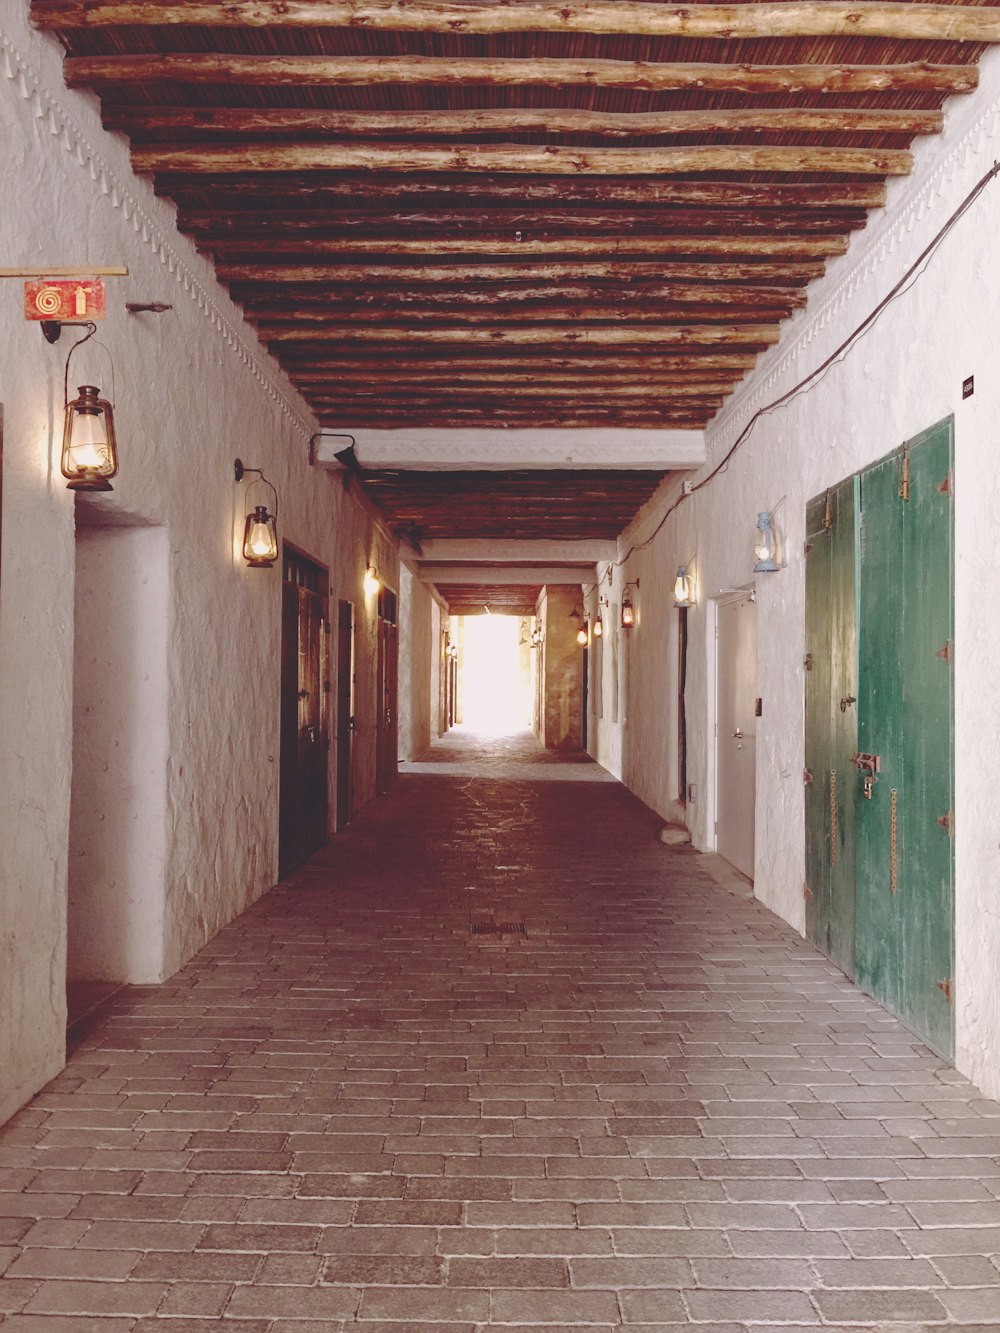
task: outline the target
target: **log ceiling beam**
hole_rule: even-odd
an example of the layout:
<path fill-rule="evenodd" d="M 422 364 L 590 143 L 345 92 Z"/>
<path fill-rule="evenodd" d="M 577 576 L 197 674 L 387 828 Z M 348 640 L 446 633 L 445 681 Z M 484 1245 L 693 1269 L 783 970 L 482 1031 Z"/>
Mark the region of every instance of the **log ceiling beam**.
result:
<path fill-rule="evenodd" d="M 574 3 L 465 4 L 450 0 L 229 0 L 224 4 L 189 0 L 32 0 L 31 19 L 37 27 L 53 30 L 133 25 L 147 27 L 177 24 L 204 27 L 346 28 L 461 34 L 553 32 L 695 38 L 724 40 L 805 36 L 860 36 L 986 43 L 1000 41 L 1000 12 L 977 6 L 915 3 L 877 3 L 871 0 L 778 3 L 657 5 L 629 0 L 578 0 Z"/>
<path fill-rule="evenodd" d="M 439 374 L 397 373 L 383 375 L 386 387 L 393 391 L 421 390 L 428 387 L 483 388 L 487 389 L 508 388 L 515 390 L 536 386 L 551 391 L 565 389 L 575 392 L 579 386 L 591 386 L 594 377 L 581 374 L 550 373 L 546 370 L 538 374 L 449 372 L 445 382 Z M 656 375 L 652 373 L 631 376 L 618 371 L 611 382 L 615 388 L 643 388 L 652 393 L 659 392 L 684 393 L 692 389 L 708 393 L 728 392 L 739 379 L 741 372 L 733 372 L 727 375 L 722 372 Z M 355 375 L 339 375 L 335 382 L 337 390 L 381 391 L 381 384 L 371 376 Z M 333 382 L 330 376 L 318 378 L 292 375 L 292 380 L 301 390 L 321 393 L 330 389 Z"/>
<path fill-rule="evenodd" d="M 179 218 L 181 229 L 198 240 L 242 236 L 258 239 L 303 236 L 349 241 L 353 234 L 399 236 L 424 233 L 435 238 L 452 233 L 524 233 L 535 236 L 588 236 L 603 232 L 622 233 L 622 211 L 583 208 L 539 211 L 495 210 L 489 208 L 398 213 L 371 210 L 338 214 L 333 220 L 324 212 L 271 211 L 259 209 L 240 211 L 183 211 Z M 814 211 L 777 209 L 682 208 L 635 211 L 630 216 L 630 234 L 716 230 L 764 231 L 777 235 L 838 234 L 864 225 L 868 214 L 862 209 Z"/>
<path fill-rule="evenodd" d="M 437 283 L 531 281 L 535 282 L 583 279 L 630 281 L 714 281 L 804 283 L 824 274 L 824 264 L 818 261 L 722 260 L 702 263 L 666 260 L 658 262 L 601 262 L 582 260 L 574 262 L 550 262 L 519 266 L 515 264 L 392 265 L 306 264 L 259 264 L 219 263 L 215 269 L 222 282 L 242 283 L 252 288 L 287 282 L 303 284 L 356 283 L 361 284 L 426 282 Z"/>
<path fill-rule="evenodd" d="M 612 139 L 642 137 L 681 137 L 700 134 L 785 133 L 791 131 L 844 136 L 855 134 L 921 135 L 941 132 L 944 114 L 939 110 L 779 107 L 744 109 L 705 109 L 631 113 L 613 113 L 561 108 L 456 109 L 424 112 L 358 112 L 321 108 L 175 106 L 171 105 L 139 106 L 110 104 L 101 112 L 106 129 L 120 131 L 196 131 L 201 138 L 214 132 L 247 136 L 257 134 L 318 134 L 365 139 L 378 138 L 401 139 L 434 136 L 460 137 L 481 134 L 576 134 Z"/>
<path fill-rule="evenodd" d="M 396 343 L 415 345 L 426 343 L 477 343 L 492 346 L 503 344 L 549 346 L 553 344 L 602 345 L 633 344 L 666 344 L 671 346 L 736 344 L 769 345 L 778 340 L 779 326 L 775 324 L 712 325 L 690 325 L 678 324 L 649 328 L 585 327 L 568 329 L 560 325 L 539 325 L 523 327 L 386 327 L 370 328 L 348 325 L 304 329 L 296 326 L 279 329 L 258 328 L 258 334 L 263 340 L 276 342 L 329 341 L 345 343 L 363 342 Z"/>
<path fill-rule="evenodd" d="M 361 356 L 358 348 L 344 355 L 333 350 L 319 354 L 311 352 L 300 359 L 285 355 L 282 364 L 289 375 L 315 370 L 335 373 L 372 371 L 390 375 L 398 372 L 439 370 L 443 373 L 488 370 L 541 372 L 564 371 L 568 373 L 619 375 L 625 373 L 645 373 L 730 370 L 744 372 L 756 364 L 756 355 L 744 351 L 706 352 L 696 349 L 651 355 L 648 351 L 633 352 L 626 348 L 616 348 L 611 354 L 593 355 L 593 349 L 560 349 L 538 355 L 509 354 L 460 356 L 455 353 L 476 350 L 430 348 L 431 355 L 415 359 L 407 347 L 405 355 L 382 355 L 374 348 L 369 355 Z"/>
<path fill-rule="evenodd" d="M 344 430 L 377 429 L 398 429 L 410 427 L 431 427 L 447 429 L 459 426 L 526 429 L 599 428 L 663 429 L 667 428 L 702 429 L 711 417 L 711 413 L 689 413 L 653 408 L 638 411 L 594 408 L 578 409 L 567 407 L 556 413 L 546 412 L 536 405 L 526 411 L 503 407 L 473 410 L 455 408 L 420 412 L 404 409 L 327 412 L 316 413 L 323 428 Z"/>
<path fill-rule="evenodd" d="M 581 255 L 599 257 L 669 255 L 747 255 L 790 256 L 796 258 L 829 257 L 847 253 L 847 239 L 838 235 L 811 236 L 747 235 L 734 232 L 730 234 L 702 234 L 643 236 L 566 237 L 555 239 L 521 238 L 491 235 L 434 238 L 356 237 L 340 240 L 264 237 L 256 242 L 246 238 L 214 240 L 203 244 L 222 257 L 259 253 L 272 261 L 307 258 L 319 262 L 330 256 L 346 263 L 355 262 L 355 255 L 414 256 L 431 262 L 443 256 L 481 256 L 500 257 Z"/>
<path fill-rule="evenodd" d="M 979 83 L 976 66 L 917 62 L 867 65 L 808 63 L 775 65 L 526 58 L 456 58 L 425 56 L 251 56 L 216 53 L 139 55 L 97 55 L 66 57 L 63 72 L 68 86 L 175 83 L 298 87 L 377 86 L 382 85 L 471 87 L 609 87 L 651 92 L 686 90 L 756 93 L 922 91 L 945 95 L 973 91 Z"/>
<path fill-rule="evenodd" d="M 497 324 L 519 325 L 570 321 L 619 325 L 656 323 L 667 325 L 682 323 L 728 321 L 743 323 L 779 322 L 791 313 L 788 308 L 760 302 L 720 306 L 705 306 L 689 303 L 660 305 L 645 309 L 630 304 L 597 306 L 535 306 L 525 309 L 452 308 L 426 310 L 414 307 L 373 309 L 334 306 L 326 313 L 287 311 L 247 311 L 247 317 L 261 337 L 271 337 L 277 332 L 292 328 L 312 328 L 318 330 L 328 323 L 341 324 L 347 320 L 356 321 L 360 327 L 416 325 L 431 327 L 445 323 L 468 327 Z M 313 336 L 303 332 L 304 339 Z"/>
<path fill-rule="evenodd" d="M 709 206 L 793 209 L 877 208 L 886 205 L 887 191 L 883 181 L 838 179 L 821 183 L 804 182 L 758 183 L 735 180 L 678 180 L 670 178 L 535 177 L 517 178 L 501 175 L 385 176 L 369 173 L 345 173 L 303 178 L 292 173 L 272 173 L 266 177 L 267 197 L 274 208 L 283 197 L 286 206 L 317 211 L 325 207 L 337 211 L 375 207 L 390 199 L 394 208 L 408 200 L 437 201 L 452 209 L 462 200 L 472 209 L 508 203 L 521 207 L 531 203 L 554 204 L 561 207 L 583 203 L 636 205 L 640 206 L 690 204 Z M 216 195 L 218 209 L 236 211 L 243 202 L 259 208 L 262 182 L 260 175 L 238 176 L 214 183 L 190 174 L 163 173 L 156 178 L 155 191 L 172 199 L 183 210 L 191 208 L 190 195 L 195 194 L 194 209 L 204 208 L 206 195 Z"/>
<path fill-rule="evenodd" d="M 619 309 L 657 308 L 666 303 L 728 306 L 732 304 L 762 304 L 791 309 L 805 306 L 805 294 L 790 288 L 741 284 L 664 283 L 605 287 L 597 285 L 562 286 L 558 284 L 526 287 L 522 289 L 494 288 L 441 290 L 435 287 L 398 288 L 382 286 L 364 291 L 346 287 L 336 293 L 306 288 L 302 293 L 282 287 L 266 295 L 250 297 L 233 291 L 234 298 L 250 313 L 265 312 L 299 314 L 304 321 L 323 320 L 333 308 L 375 308 L 411 304 L 430 311 L 442 306 L 448 309 L 485 306 L 493 310 L 501 303 L 544 305 L 553 308 L 563 305 L 577 310 L 582 304 L 603 302 Z"/>
<path fill-rule="evenodd" d="M 672 174 L 757 172 L 900 176 L 912 170 L 912 154 L 907 150 L 812 147 L 769 147 L 722 145 L 644 148 L 580 148 L 552 145 L 508 144 L 429 145 L 356 142 L 279 144 L 266 142 L 217 145 L 148 145 L 132 148 L 132 164 L 139 173 L 171 171 L 206 173 L 292 171 L 354 171 L 360 169 L 391 173 L 428 172 L 500 172 L 516 174 L 668 175 Z"/>
<path fill-rule="evenodd" d="M 666 402 L 695 399 L 700 404 L 720 404 L 725 394 L 707 391 L 702 385 L 676 386 L 665 389 L 641 385 L 597 384 L 582 382 L 576 385 L 504 386 L 465 385 L 373 387 L 328 386 L 311 394 L 310 401 L 314 404 L 361 402 L 385 403 L 389 405 L 414 403 L 447 406 L 450 400 L 459 403 L 471 399 L 477 404 L 494 402 L 503 406 L 540 397 L 551 399 L 569 398 L 577 402 L 630 399 L 655 405 L 656 398 Z"/>

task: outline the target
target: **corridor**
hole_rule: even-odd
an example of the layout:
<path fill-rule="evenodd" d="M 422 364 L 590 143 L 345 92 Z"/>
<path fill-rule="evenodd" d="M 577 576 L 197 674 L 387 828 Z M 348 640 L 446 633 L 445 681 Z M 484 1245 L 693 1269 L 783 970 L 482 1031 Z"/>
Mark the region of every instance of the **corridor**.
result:
<path fill-rule="evenodd" d="M 0 1133 L 0 1315 L 3 1333 L 331 1333 L 357 1326 L 373 1333 L 461 1333 L 703 1329 L 707 1333 L 1000 1328 L 1000 1106 L 986 1100 L 754 899 L 719 886 L 697 853 L 658 842 L 659 820 L 585 756 L 544 752 L 530 736 L 482 741 L 455 731 L 300 870 L 223 931 L 165 986 L 123 989 L 80 1035 L 65 1070 Z"/>

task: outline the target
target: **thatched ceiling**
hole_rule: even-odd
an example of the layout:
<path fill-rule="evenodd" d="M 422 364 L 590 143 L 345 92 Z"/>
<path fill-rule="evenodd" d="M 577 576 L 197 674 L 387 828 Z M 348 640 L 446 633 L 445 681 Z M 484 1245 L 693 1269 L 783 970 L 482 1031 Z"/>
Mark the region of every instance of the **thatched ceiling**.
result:
<path fill-rule="evenodd" d="M 704 427 L 804 298 L 807 285 L 884 200 L 886 178 L 910 171 L 912 139 L 939 131 L 946 97 L 973 90 L 983 44 L 1000 40 L 1000 15 L 993 4 L 800 2 L 673 5 L 642 0 L 591 0 L 559 5 L 521 0 L 31 0 L 32 19 L 64 42 L 66 82 L 99 93 L 106 126 L 130 136 L 134 165 L 179 207 L 179 225 L 215 260 L 218 274 L 323 423 L 333 429 L 433 427 Z M 537 536 L 575 505 L 570 484 L 552 496 Z M 413 526 L 448 527 L 448 510 L 409 515 L 424 494 L 415 483 L 407 516 Z M 605 531 L 608 508 L 593 500 L 591 533 Z M 450 509 L 455 525 L 469 512 L 458 489 Z"/>

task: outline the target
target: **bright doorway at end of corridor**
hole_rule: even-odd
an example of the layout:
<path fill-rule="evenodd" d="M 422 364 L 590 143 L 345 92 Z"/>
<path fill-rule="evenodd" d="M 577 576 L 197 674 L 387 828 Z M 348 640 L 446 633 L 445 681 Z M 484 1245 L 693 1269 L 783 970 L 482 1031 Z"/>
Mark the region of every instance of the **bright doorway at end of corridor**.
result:
<path fill-rule="evenodd" d="M 481 616 L 463 617 L 459 640 L 461 644 L 459 687 L 461 721 L 467 728 L 482 734 L 502 735 L 525 730 L 531 726 L 533 693 L 530 636 L 531 620 L 518 616 L 485 614 Z"/>

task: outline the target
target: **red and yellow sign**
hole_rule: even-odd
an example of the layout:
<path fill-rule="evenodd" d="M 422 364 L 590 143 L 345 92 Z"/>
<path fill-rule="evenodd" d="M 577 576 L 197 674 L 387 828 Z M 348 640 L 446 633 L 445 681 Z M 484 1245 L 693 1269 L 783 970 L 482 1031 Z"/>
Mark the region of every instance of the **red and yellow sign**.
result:
<path fill-rule="evenodd" d="M 104 283 L 98 278 L 44 279 L 25 281 L 25 318 L 29 320 L 50 321 L 100 320 L 105 319 L 106 305 Z"/>

